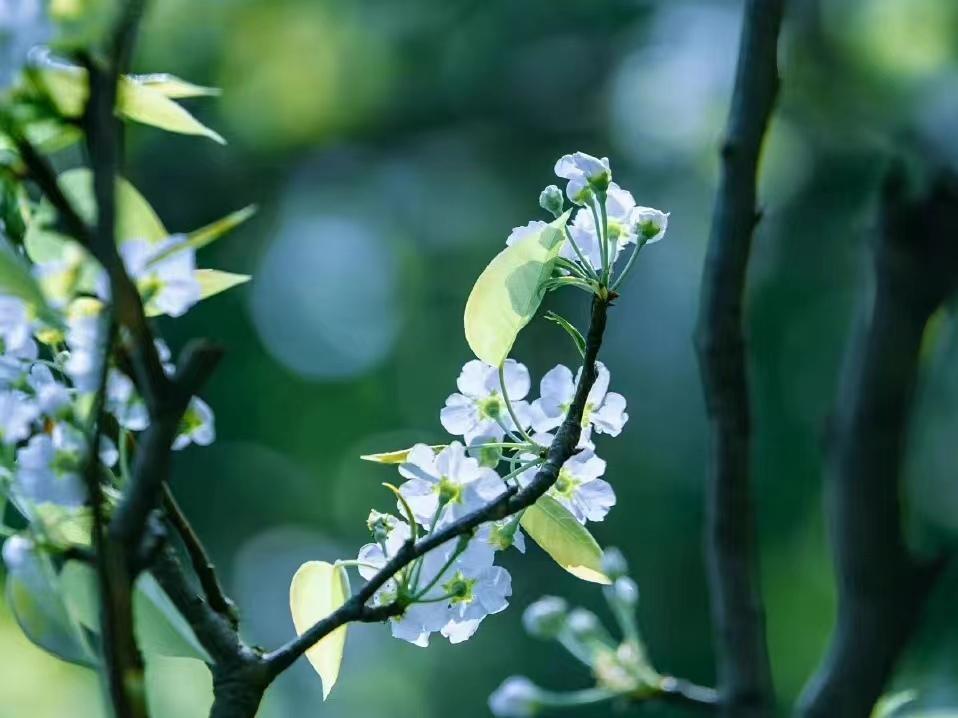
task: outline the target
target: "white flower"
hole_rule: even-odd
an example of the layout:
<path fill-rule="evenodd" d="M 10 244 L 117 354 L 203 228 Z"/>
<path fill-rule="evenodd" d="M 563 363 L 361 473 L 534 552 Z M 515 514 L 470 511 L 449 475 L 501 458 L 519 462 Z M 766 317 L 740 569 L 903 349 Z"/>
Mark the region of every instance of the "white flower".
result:
<path fill-rule="evenodd" d="M 17 390 L 7 390 L 0 392 L 0 441 L 6 445 L 13 445 L 24 439 L 29 435 L 33 423 L 40 415 L 39 408 L 32 398 Z"/>
<path fill-rule="evenodd" d="M 21 353 L 27 344 L 32 344 L 32 321 L 29 308 L 25 302 L 17 297 L 6 295 L 0 295 L 0 338 L 3 342 L 4 353 Z"/>
<path fill-rule="evenodd" d="M 510 415 L 503 396 L 497 368 L 477 360 L 472 360 L 465 365 L 457 380 L 458 393 L 450 395 L 440 413 L 440 420 L 444 428 L 451 434 L 463 436 L 468 444 L 479 436 L 494 437 L 495 442 L 501 440 L 507 430 L 512 432 L 517 428 Z M 531 424 L 530 405 L 524 400 L 530 389 L 529 373 L 525 366 L 511 359 L 507 359 L 503 368 L 506 390 L 513 409 L 524 430 Z"/>
<path fill-rule="evenodd" d="M 66 341 L 70 352 L 64 368 L 78 390 L 82 392 L 95 391 L 98 387 L 101 363 L 103 359 L 103 344 L 104 340 L 100 315 L 80 313 L 71 315 L 68 319 Z"/>
<path fill-rule="evenodd" d="M 195 276 L 195 250 L 191 247 L 174 248 L 186 241 L 184 235 L 173 235 L 158 243 L 141 240 L 128 241 L 121 244 L 119 250 L 127 270 L 137 285 L 147 304 L 159 311 L 172 317 L 179 317 L 200 300 L 201 286 Z"/>
<path fill-rule="evenodd" d="M 37 503 L 51 503 L 68 506 L 79 506 L 85 502 L 86 491 L 81 474 L 83 467 L 85 448 L 82 434 L 71 426 L 61 423 L 55 425 L 51 434 L 39 434 L 32 437 L 27 445 L 18 449 L 16 459 L 17 466 L 14 482 L 17 497 Z"/>
<path fill-rule="evenodd" d="M 34 392 L 37 405 L 41 413 L 51 418 L 56 416 L 62 408 L 68 404 L 70 400 L 68 389 L 55 378 L 50 368 L 43 364 L 34 364 L 30 369 L 27 379 L 29 385 Z"/>
<path fill-rule="evenodd" d="M 614 182 L 609 185 L 606 200 L 606 208 L 610 240 L 613 252 L 610 258 L 613 264 L 625 246 L 636 241 L 636 235 L 631 218 L 636 205 L 632 194 Z M 577 211 L 569 230 L 573 239 L 594 268 L 601 268 L 600 238 L 596 230 L 595 218 L 592 209 L 584 208 Z M 560 255 L 571 260 L 577 259 L 574 249 L 567 242 L 560 251 Z"/>
<path fill-rule="evenodd" d="M 110 369 L 107 378 L 105 406 L 107 411 L 113 414 L 120 426 L 131 431 L 143 431 L 149 424 L 149 417 L 145 402 L 137 395 L 133 381 L 127 376 L 118 370 Z"/>
<path fill-rule="evenodd" d="M 472 636 L 485 616 L 505 609 L 508 605 L 507 598 L 511 593 L 511 576 L 503 569 L 493 565 L 494 549 L 483 537 L 485 529 L 471 539 L 463 551 L 459 552 L 459 541 L 451 541 L 427 553 L 421 560 L 416 584 L 408 589 L 419 601 L 408 606 L 402 615 L 391 619 L 391 628 L 393 636 L 420 646 L 426 646 L 432 633 L 439 632 L 453 643 L 461 642 Z M 381 542 L 368 544 L 361 548 L 358 557 L 360 574 L 369 580 L 394 555 L 412 535 L 408 524 L 388 515 L 376 515 L 376 531 L 389 531 Z M 396 600 L 398 588 L 395 579 L 390 579 L 373 597 L 377 606 Z"/>
<path fill-rule="evenodd" d="M 400 492 L 411 508 L 417 521 L 425 527 L 430 527 L 438 516 L 437 526 L 452 521 L 482 506 L 495 498 L 506 489 L 496 471 L 480 466 L 477 460 L 468 456 L 464 447 L 458 442 L 453 442 L 436 455 L 428 445 L 418 444 L 411 449 L 407 461 L 398 467 L 400 474 L 408 479 L 400 487 Z"/>
<path fill-rule="evenodd" d="M 663 238 L 667 229 L 669 214 L 653 208 L 640 206 L 634 206 L 630 214 L 629 225 L 634 234 L 644 239 L 645 244 L 655 243 Z"/>
<path fill-rule="evenodd" d="M 506 679 L 489 697 L 489 708 L 494 715 L 500 718 L 528 718 L 537 714 L 541 706 L 540 699 L 541 692 L 529 679 L 521 676 L 513 676 Z"/>
<path fill-rule="evenodd" d="M 183 449 L 191 443 L 201 446 L 209 446 L 215 439 L 214 414 L 209 405 L 198 397 L 193 396 L 181 421 L 179 433 L 172 445 L 173 450 Z"/>
<path fill-rule="evenodd" d="M 557 162 L 554 171 L 557 176 L 568 180 L 566 194 L 574 204 L 585 204 L 589 199 L 593 189 L 605 190 L 611 179 L 611 172 L 608 158 L 597 158 L 582 152 L 562 156 Z"/>
<path fill-rule="evenodd" d="M 602 521 L 616 502 L 614 491 L 608 482 L 600 478 L 605 472 L 607 462 L 596 456 L 592 447 L 586 447 L 568 459 L 563 465 L 554 484 L 550 487 L 547 493 L 568 509 L 579 522 L 584 524 L 588 521 Z M 520 485 L 527 486 L 533 479 L 539 468 L 533 468 L 518 476 Z M 549 434 L 538 434 L 533 438 L 543 446 L 548 446 L 554 438 Z M 535 457 L 523 456 L 527 459 Z"/>
<path fill-rule="evenodd" d="M 589 446 L 591 439 L 591 432 L 593 428 L 600 433 L 617 436 L 628 419 L 625 398 L 620 394 L 608 391 L 610 376 L 608 369 L 600 362 L 596 362 L 598 376 L 588 395 L 582 418 L 582 433 L 579 446 Z M 550 431 L 561 424 L 573 399 L 576 385 L 582 370 L 573 381 L 572 371 L 563 365 L 557 365 L 542 378 L 540 385 L 541 397 L 532 403 L 533 426 L 537 432 Z"/>
<path fill-rule="evenodd" d="M 539 234 L 548 227 L 548 223 L 537 220 L 531 221 L 526 225 L 513 228 L 506 241 L 506 245 L 510 246 L 530 236 Z"/>

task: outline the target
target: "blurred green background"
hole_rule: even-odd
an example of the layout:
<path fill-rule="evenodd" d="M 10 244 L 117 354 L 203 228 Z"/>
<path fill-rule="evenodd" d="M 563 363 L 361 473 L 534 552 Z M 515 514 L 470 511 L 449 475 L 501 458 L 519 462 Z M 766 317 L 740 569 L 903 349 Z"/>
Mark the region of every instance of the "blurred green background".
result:
<path fill-rule="evenodd" d="M 716 151 L 731 89 L 741 9 L 739 2 L 604 0 L 351 0 L 155 0 L 144 27 L 135 66 L 223 88 L 221 99 L 190 101 L 190 110 L 229 139 L 229 146 L 134 126 L 129 130 L 129 175 L 173 230 L 192 229 L 252 201 L 261 212 L 231 237 L 200 253 L 200 264 L 255 275 L 252 283 L 208 302 L 161 328 L 174 346 L 201 334 L 224 344 L 229 354 L 204 393 L 217 412 L 218 442 L 179 454 L 173 484 L 224 574 L 251 641 L 272 648 L 292 635 L 286 594 L 292 573 L 303 560 L 351 557 L 366 539 L 366 512 L 394 504 L 379 483 L 396 478 L 391 468 L 359 462 L 358 455 L 444 439 L 437 415 L 469 353 L 462 334 L 461 313 L 471 284 L 514 226 L 542 216 L 536 201 L 558 155 L 579 149 L 611 158 L 616 179 L 642 203 L 672 212 L 668 240 L 647 250 L 612 313 L 603 356 L 632 417 L 619 441 L 598 441 L 620 502 L 594 533 L 602 544 L 622 547 L 642 590 L 640 622 L 657 668 L 706 683 L 714 680 L 701 544 L 706 425 L 691 337 L 717 168 Z M 848 332 L 870 284 L 867 249 L 874 226 L 875 191 L 891 156 L 902 158 L 917 172 L 958 161 L 958 6 L 950 0 L 797 1 L 791 4 L 783 47 L 784 86 L 762 167 L 763 216 L 751 263 L 748 318 L 755 411 L 755 466 L 770 640 L 781 701 L 792 701 L 820 655 L 833 618 L 834 594 L 820 508 L 823 442 Z M 382 625 L 352 628 L 340 683 L 324 706 L 319 679 L 303 661 L 268 692 L 261 716 L 391 717 L 487 716 L 486 697 L 509 674 L 522 673 L 551 688 L 586 687 L 590 677 L 558 648 L 523 635 L 520 610 L 546 591 L 605 613 L 599 590 L 567 575 L 534 547 L 524 559 L 508 558 L 514 589 L 511 611 L 487 619 L 473 640 L 455 647 L 438 638 L 428 651 L 391 639 Z M 947 542 L 958 533 L 958 486 L 953 473 L 958 412 L 958 326 L 945 314 L 929 338 L 908 467 L 909 522 L 917 543 Z M 101 716 L 96 677 L 32 648 L 4 609 L 0 616 L 0 718 Z M 958 629 L 953 618 L 958 579 L 952 571 L 940 585 L 895 685 L 919 689 L 925 705 L 958 705 Z M 204 716 L 205 682 L 172 658 L 155 667 L 163 716 Z M 514 354 L 539 377 L 555 363 L 576 361 L 572 345 L 556 326 L 537 321 L 522 336 Z M 585 324 L 582 294 L 551 295 L 546 304 Z M 633 708 L 635 715 L 682 716 L 678 707 Z M 581 715 L 612 715 L 608 707 Z"/>

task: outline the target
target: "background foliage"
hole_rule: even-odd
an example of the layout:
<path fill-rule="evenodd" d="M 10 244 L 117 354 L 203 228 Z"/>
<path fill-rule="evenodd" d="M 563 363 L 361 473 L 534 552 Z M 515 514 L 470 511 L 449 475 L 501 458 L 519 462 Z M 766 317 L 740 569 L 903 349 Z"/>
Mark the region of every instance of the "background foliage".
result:
<path fill-rule="evenodd" d="M 191 102 L 191 110 L 226 137 L 231 146 L 130 127 L 131 178 L 173 230 L 197 227 L 251 201 L 262 211 L 232 239 L 205 250 L 217 267 L 255 275 L 250 285 L 201 305 L 163 332 L 173 341 L 205 333 L 230 351 L 204 395 L 217 410 L 219 442 L 177 457 L 174 485 L 225 574 L 252 641 L 273 646 L 292 634 L 286 595 L 291 574 L 302 561 L 351 555 L 364 540 L 367 507 L 392 505 L 380 485 L 389 470 L 357 461 L 359 453 L 441 439 L 436 415 L 469 353 L 461 334 L 462 307 L 473 280 L 515 224 L 524 224 L 555 158 L 573 147 L 615 158 L 616 178 L 643 203 L 672 211 L 668 240 L 634 270 L 626 296 L 615 308 L 602 355 L 629 401 L 628 441 L 609 443 L 607 459 L 620 504 L 594 532 L 602 544 L 622 547 L 642 588 L 641 621 L 657 667 L 707 683 L 713 679 L 700 536 L 705 431 L 698 376 L 690 339 L 716 171 L 716 148 L 732 80 L 739 15 L 738 2 L 404 0 L 339 3 L 311 0 L 157 0 L 147 20 L 134 70 L 162 70 L 223 89 L 222 100 Z M 763 167 L 765 219 L 758 232 L 750 277 L 749 326 L 756 409 L 756 474 L 770 640 L 781 701 L 790 702 L 820 655 L 832 617 L 833 597 L 820 508 L 822 450 L 847 330 L 869 280 L 864 250 L 874 220 L 872 198 L 891 151 L 918 162 L 958 163 L 958 7 L 946 0 L 854 0 L 842 3 L 795 2 L 784 46 L 784 93 Z M 521 608 L 546 590 L 603 611 L 599 591 L 559 570 L 535 549 L 521 565 L 513 561 L 515 609 L 491 618 L 468 644 L 417 649 L 367 625 L 351 629 L 341 684 L 321 710 L 321 685 L 305 661 L 280 679 L 267 696 L 262 716 L 485 716 L 487 695 L 509 673 L 524 672 L 546 687 L 589 684 L 572 660 L 521 634 Z M 958 385 L 951 367 L 958 348 L 958 327 L 944 314 L 926 348 L 927 376 L 911 446 L 908 495 L 915 542 L 931 547 L 958 534 L 958 489 L 953 474 Z M 25 641 L 4 608 L 0 618 L 0 717 L 99 715 L 96 676 L 45 655 Z M 958 631 L 951 612 L 958 579 L 953 570 L 940 585 L 896 684 L 918 689 L 927 705 L 958 704 Z M 522 334 L 515 353 L 539 377 L 556 360 L 574 363 L 574 351 L 561 329 L 540 321 Z M 154 679 L 165 684 L 163 716 L 202 716 L 209 686 L 183 676 L 177 659 L 167 659 Z"/>

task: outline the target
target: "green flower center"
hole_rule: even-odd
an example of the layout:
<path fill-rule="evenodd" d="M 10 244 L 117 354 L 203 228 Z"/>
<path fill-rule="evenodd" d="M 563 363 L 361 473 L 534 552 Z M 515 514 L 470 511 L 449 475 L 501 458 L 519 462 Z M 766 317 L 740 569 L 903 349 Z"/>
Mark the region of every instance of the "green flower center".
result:
<path fill-rule="evenodd" d="M 441 476 L 438 486 L 438 493 L 440 505 L 444 505 L 451 502 L 460 502 L 462 493 L 461 486 L 450 480 L 445 476 Z"/>
<path fill-rule="evenodd" d="M 501 398 L 496 393 L 483 401 L 479 404 L 479 412 L 482 417 L 496 420 L 502 413 L 505 407 Z"/>
<path fill-rule="evenodd" d="M 476 580 L 466 578 L 461 572 L 457 572 L 454 577 L 444 584 L 442 587 L 445 593 L 451 597 L 451 604 L 469 604 L 474 600 L 473 591 Z"/>

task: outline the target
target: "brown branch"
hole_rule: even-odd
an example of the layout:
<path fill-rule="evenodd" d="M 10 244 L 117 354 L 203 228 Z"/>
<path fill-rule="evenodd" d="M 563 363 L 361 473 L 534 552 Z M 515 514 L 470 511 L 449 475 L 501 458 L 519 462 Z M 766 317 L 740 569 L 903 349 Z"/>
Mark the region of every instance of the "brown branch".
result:
<path fill-rule="evenodd" d="M 902 173 L 892 171 L 883 192 L 880 234 L 875 251 L 876 294 L 850 347 L 833 420 L 827 486 L 827 507 L 839 591 L 838 617 L 827 655 L 802 697 L 800 713 L 808 718 L 832 716 L 868 717 L 921 615 L 921 608 L 945 563 L 944 557 L 925 560 L 910 553 L 903 535 L 900 498 L 902 470 L 914 389 L 918 377 L 920 343 L 929 318 L 958 288 L 958 184 L 953 177 L 941 177 L 926 196 L 916 199 L 907 198 Z"/>
<path fill-rule="evenodd" d="M 227 618 L 235 630 L 238 626 L 239 617 L 236 605 L 227 595 L 220 582 L 215 568 L 202 542 L 168 486 L 163 486 L 163 507 L 168 520 L 176 531 L 191 561 L 193 569 L 203 589 L 206 600 L 210 607 Z"/>
<path fill-rule="evenodd" d="M 696 341 L 712 437 L 707 489 L 707 559 L 716 636 L 719 685 L 724 715 L 745 718 L 771 715 L 774 698 L 764 622 L 764 611 L 759 585 L 754 513 L 750 485 L 750 412 L 742 306 L 751 241 L 758 214 L 756 208 L 756 176 L 761 147 L 778 91 L 777 46 L 784 0 L 747 0 L 726 137 L 722 150 L 722 168 L 704 271 Z"/>

